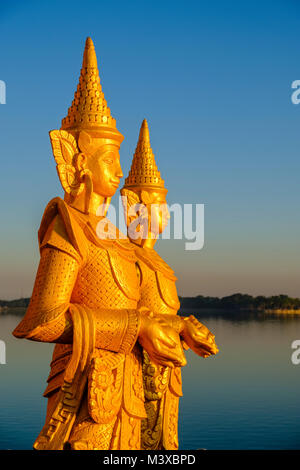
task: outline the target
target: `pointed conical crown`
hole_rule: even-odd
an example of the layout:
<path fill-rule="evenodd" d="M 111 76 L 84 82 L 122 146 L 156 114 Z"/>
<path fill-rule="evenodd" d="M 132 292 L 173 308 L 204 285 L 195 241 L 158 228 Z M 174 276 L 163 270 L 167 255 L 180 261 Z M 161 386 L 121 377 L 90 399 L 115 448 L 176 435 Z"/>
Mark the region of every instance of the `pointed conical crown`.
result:
<path fill-rule="evenodd" d="M 86 40 L 82 66 L 79 82 L 72 104 L 68 111 L 68 115 L 63 119 L 61 129 L 67 130 L 73 132 L 84 130 L 89 131 L 93 131 L 97 136 L 102 137 L 113 138 L 120 142 L 123 140 L 123 135 L 116 129 L 116 121 L 111 115 L 110 110 L 105 99 L 100 82 L 96 53 L 92 39 L 88 37 Z"/>
<path fill-rule="evenodd" d="M 149 127 L 145 118 L 142 123 L 139 135 L 139 138 L 128 177 L 125 180 L 124 188 L 149 189 L 162 191 L 166 191 L 164 185 L 164 181 L 161 177 L 157 167 L 152 149 L 150 144 Z"/>

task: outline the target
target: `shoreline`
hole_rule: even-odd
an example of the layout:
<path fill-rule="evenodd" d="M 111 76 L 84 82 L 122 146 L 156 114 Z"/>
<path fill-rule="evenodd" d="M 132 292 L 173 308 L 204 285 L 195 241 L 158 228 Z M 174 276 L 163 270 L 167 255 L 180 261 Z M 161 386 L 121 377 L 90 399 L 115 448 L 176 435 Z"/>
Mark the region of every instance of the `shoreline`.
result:
<path fill-rule="evenodd" d="M 263 311 L 266 313 L 270 313 L 287 314 L 300 314 L 300 309 L 267 309 Z"/>
<path fill-rule="evenodd" d="M 3 314 L 8 314 L 13 311 L 18 311 L 22 312 L 28 308 L 26 307 L 13 307 L 3 306 L 5 307 L 0 306 L 0 317 L 2 313 Z"/>
<path fill-rule="evenodd" d="M 300 309 L 251 309 L 243 308 L 243 309 L 215 307 L 198 307 L 182 307 L 178 312 L 179 315 L 182 315 L 195 312 L 201 312 L 201 311 L 213 313 L 215 312 L 233 313 L 239 314 L 240 313 L 250 313 L 257 314 L 261 313 L 274 314 L 291 314 L 300 315 Z M 17 314 L 22 313 L 27 309 L 27 307 L 15 306 L 16 307 L 4 306 L 0 306 L 0 316 L 2 315 L 9 314 L 13 312 Z"/>
<path fill-rule="evenodd" d="M 200 307 L 194 306 L 196 307 L 181 307 L 177 314 L 183 315 L 185 311 L 186 313 L 193 312 L 201 312 L 201 311 L 213 313 L 215 312 L 234 313 L 252 313 L 257 314 L 261 313 L 278 314 L 300 314 L 300 309 L 263 309 L 243 308 L 239 309 L 235 308 L 209 307 Z"/>

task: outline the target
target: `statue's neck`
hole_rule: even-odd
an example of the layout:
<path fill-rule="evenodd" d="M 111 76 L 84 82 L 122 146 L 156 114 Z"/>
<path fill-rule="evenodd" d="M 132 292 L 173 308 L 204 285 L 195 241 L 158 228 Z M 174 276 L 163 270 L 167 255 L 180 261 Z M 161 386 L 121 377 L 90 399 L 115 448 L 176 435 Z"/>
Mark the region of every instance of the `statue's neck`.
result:
<path fill-rule="evenodd" d="M 97 215 L 97 216 L 101 215 L 99 212 L 99 207 L 107 203 L 107 199 L 93 192 L 89 198 L 89 201 L 87 201 L 86 194 L 84 190 L 79 196 L 73 197 L 66 193 L 65 194 L 64 199 L 67 204 L 83 213 L 88 214 Z M 102 214 L 105 215 L 108 207 L 107 205 L 106 212 Z"/>
<path fill-rule="evenodd" d="M 155 244 L 157 240 L 157 238 L 149 238 L 145 239 L 141 238 L 139 238 L 136 240 L 130 239 L 133 243 L 142 248 L 144 248 L 153 249 Z"/>
<path fill-rule="evenodd" d="M 155 244 L 157 240 L 157 238 L 149 238 L 145 239 L 142 239 L 141 242 L 141 246 L 144 248 L 149 248 L 153 249 Z"/>

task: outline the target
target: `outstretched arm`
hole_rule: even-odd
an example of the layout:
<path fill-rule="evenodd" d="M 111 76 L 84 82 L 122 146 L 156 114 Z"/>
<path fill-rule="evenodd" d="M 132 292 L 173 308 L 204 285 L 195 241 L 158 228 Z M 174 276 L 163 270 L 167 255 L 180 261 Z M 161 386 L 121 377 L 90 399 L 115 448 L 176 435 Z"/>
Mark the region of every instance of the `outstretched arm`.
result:
<path fill-rule="evenodd" d="M 73 327 L 70 309 L 72 303 L 71 299 L 80 266 L 79 262 L 69 254 L 49 246 L 47 246 L 41 250 L 41 257 L 29 306 L 25 316 L 13 333 L 16 337 L 45 342 L 71 344 L 73 340 Z M 96 336 L 95 341 L 96 347 L 117 352 L 127 352 L 131 350 L 137 338 L 140 322 L 139 313 L 135 310 L 116 310 L 100 309 L 91 312 L 94 319 Z"/>
<path fill-rule="evenodd" d="M 29 306 L 24 317 L 13 333 L 17 338 L 25 338 L 36 341 L 64 343 L 72 343 L 73 331 L 71 317 L 68 311 L 70 303 L 71 296 L 77 276 L 79 267 L 79 263 L 73 257 L 66 253 L 55 248 L 50 247 L 46 247 L 41 250 L 41 257 L 30 302 Z"/>
<path fill-rule="evenodd" d="M 80 265 L 79 261 L 67 253 L 46 245 L 41 251 L 41 258 L 30 303 L 25 316 L 13 333 L 16 337 L 45 342 L 71 344 L 73 340 L 73 326 L 70 311 L 72 293 L 75 285 Z M 180 348 L 180 342 L 177 333 L 165 323 L 158 321 L 149 321 L 148 317 L 133 309 L 98 309 L 91 312 L 94 318 L 96 335 L 95 346 L 102 349 L 129 354 L 137 340 L 142 344 L 150 355 L 163 365 L 177 364 L 184 365 L 185 361 L 183 354 Z"/>

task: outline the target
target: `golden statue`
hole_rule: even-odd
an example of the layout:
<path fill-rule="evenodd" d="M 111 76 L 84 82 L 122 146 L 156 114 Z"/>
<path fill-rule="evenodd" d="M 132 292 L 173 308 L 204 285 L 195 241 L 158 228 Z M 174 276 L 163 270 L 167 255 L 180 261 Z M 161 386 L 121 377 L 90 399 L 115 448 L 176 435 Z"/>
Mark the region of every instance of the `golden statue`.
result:
<path fill-rule="evenodd" d="M 205 326 L 200 323 L 192 315 L 188 318 L 176 316 L 178 310 L 180 306 L 175 283 L 177 279 L 172 270 L 153 248 L 157 240 L 159 234 L 163 232 L 167 225 L 170 217 L 166 201 L 167 190 L 158 170 L 150 143 L 149 131 L 147 121 L 143 120 L 136 149 L 129 174 L 121 191 L 123 197 L 126 221 L 128 229 L 128 235 L 135 247 L 141 281 L 141 293 L 138 306 L 152 318 L 163 318 L 180 334 L 184 349 L 192 348 L 199 356 L 205 357 L 218 352 L 213 336 Z M 145 407 L 147 416 L 142 422 L 142 449 L 153 450 L 165 449 L 172 450 L 178 449 L 178 433 L 177 429 L 179 396 L 182 396 L 181 371 L 180 367 L 170 367 L 158 364 L 149 357 L 147 351 L 143 350 L 143 377 L 145 400 Z"/>
<path fill-rule="evenodd" d="M 123 175 L 120 164 L 119 150 L 123 137 L 116 127 L 116 121 L 111 115 L 101 88 L 94 45 L 91 39 L 87 37 L 79 83 L 67 116 L 62 121 L 61 129 L 49 132 L 59 178 L 64 190 L 64 200 L 57 197 L 50 201 L 45 210 L 38 233 L 40 260 L 30 304 L 24 317 L 13 333 L 16 337 L 55 344 L 48 382 L 44 395 L 48 400 L 45 424 L 34 444 L 34 448 L 47 450 L 80 449 L 90 450 L 141 449 L 141 422 L 147 419 L 147 398 L 144 391 L 143 374 L 147 376 L 144 357 L 156 367 L 178 368 L 186 364 L 180 335 L 183 329 L 151 311 L 151 300 L 145 309 L 141 285 L 141 264 L 137 257 L 137 246 L 117 230 L 106 218 L 106 211 Z M 202 343 L 213 349 L 213 337 L 206 331 Z M 99 235 L 99 222 L 104 222 L 105 231 Z"/>

